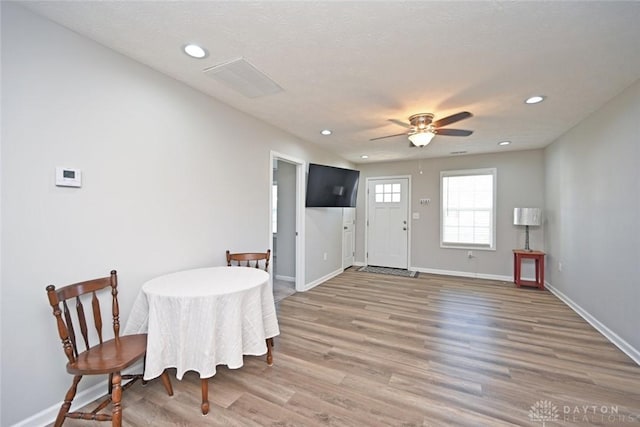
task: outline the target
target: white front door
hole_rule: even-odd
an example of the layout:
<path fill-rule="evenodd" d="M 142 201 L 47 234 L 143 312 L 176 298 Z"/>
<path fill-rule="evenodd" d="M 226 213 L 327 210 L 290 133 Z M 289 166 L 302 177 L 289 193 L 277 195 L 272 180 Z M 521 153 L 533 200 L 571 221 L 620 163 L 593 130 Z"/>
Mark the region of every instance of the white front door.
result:
<path fill-rule="evenodd" d="M 372 179 L 368 181 L 367 194 L 368 201 L 367 238 L 367 265 L 408 269 L 408 178 L 392 178 L 390 179 Z"/>
<path fill-rule="evenodd" d="M 355 248 L 355 208 L 343 208 L 343 257 L 342 268 L 346 269 L 354 264 Z"/>

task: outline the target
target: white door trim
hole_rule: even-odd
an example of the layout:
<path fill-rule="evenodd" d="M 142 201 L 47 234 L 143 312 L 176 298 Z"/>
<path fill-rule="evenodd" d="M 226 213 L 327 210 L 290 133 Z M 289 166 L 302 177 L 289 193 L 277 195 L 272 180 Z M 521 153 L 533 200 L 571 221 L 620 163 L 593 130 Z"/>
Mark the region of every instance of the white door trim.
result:
<path fill-rule="evenodd" d="M 375 180 L 398 179 L 407 179 L 408 183 L 407 194 L 408 194 L 407 201 L 408 225 L 407 246 L 407 265 L 409 270 L 411 270 L 411 266 L 410 262 L 411 258 L 411 245 L 412 227 L 411 200 L 412 196 L 411 187 L 411 175 L 396 175 L 392 176 L 387 176 L 367 177 L 366 180 L 365 191 L 368 191 L 370 182 Z M 365 213 L 365 231 L 364 233 L 365 241 L 364 265 L 368 265 L 368 236 L 369 206 L 368 194 L 366 194 Z"/>
<path fill-rule="evenodd" d="M 270 248 L 273 253 L 273 219 L 272 215 L 273 209 L 272 203 L 273 197 L 271 193 L 273 190 L 273 165 L 275 160 L 279 160 L 294 164 L 296 167 L 296 223 L 295 227 L 296 231 L 295 266 L 295 285 L 296 291 L 303 291 L 305 287 L 305 205 L 306 161 L 281 153 L 272 150 L 270 153 L 269 174 L 269 234 L 268 239 Z"/>
<path fill-rule="evenodd" d="M 355 237 L 356 217 L 356 213 L 355 208 L 343 208 L 343 218 L 342 225 L 343 229 L 342 236 L 342 269 L 353 266 L 355 263 Z M 345 265 L 345 231 L 347 226 L 345 222 L 345 214 L 347 210 L 351 210 L 349 225 L 351 226 L 351 231 L 350 246 L 352 250 L 351 252 L 350 259 L 351 262 L 347 265 Z"/>

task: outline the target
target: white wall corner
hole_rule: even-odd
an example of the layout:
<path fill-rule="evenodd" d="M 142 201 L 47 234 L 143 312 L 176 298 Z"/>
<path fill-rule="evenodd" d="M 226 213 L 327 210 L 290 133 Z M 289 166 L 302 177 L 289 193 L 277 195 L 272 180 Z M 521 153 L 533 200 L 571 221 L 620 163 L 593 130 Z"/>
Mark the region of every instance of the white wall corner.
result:
<path fill-rule="evenodd" d="M 549 282 L 545 281 L 545 287 L 552 293 L 586 321 L 605 337 L 639 365 L 640 365 L 640 349 L 635 348 L 602 323 L 570 298 L 552 285 Z"/>
<path fill-rule="evenodd" d="M 311 289 L 329 280 L 334 277 L 338 276 L 340 274 L 344 271 L 341 267 L 340 269 L 334 271 L 305 285 L 304 289 L 300 290 L 304 292 Z"/>

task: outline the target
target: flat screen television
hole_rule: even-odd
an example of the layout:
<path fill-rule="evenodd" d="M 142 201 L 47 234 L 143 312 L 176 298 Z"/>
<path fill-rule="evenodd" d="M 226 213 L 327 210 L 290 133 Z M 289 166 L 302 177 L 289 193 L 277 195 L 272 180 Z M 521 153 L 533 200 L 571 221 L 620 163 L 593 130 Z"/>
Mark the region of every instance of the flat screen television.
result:
<path fill-rule="evenodd" d="M 306 207 L 356 207 L 356 201 L 359 176 L 360 171 L 310 163 L 309 166 L 306 197 Z"/>

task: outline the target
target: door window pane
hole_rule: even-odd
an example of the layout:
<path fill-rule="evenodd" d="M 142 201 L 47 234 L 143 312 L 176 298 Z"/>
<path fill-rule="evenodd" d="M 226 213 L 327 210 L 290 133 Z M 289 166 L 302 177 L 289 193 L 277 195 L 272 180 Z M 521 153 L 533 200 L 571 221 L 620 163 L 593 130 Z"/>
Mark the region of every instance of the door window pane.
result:
<path fill-rule="evenodd" d="M 401 203 L 401 184 L 375 184 L 375 199 L 376 203 Z"/>

